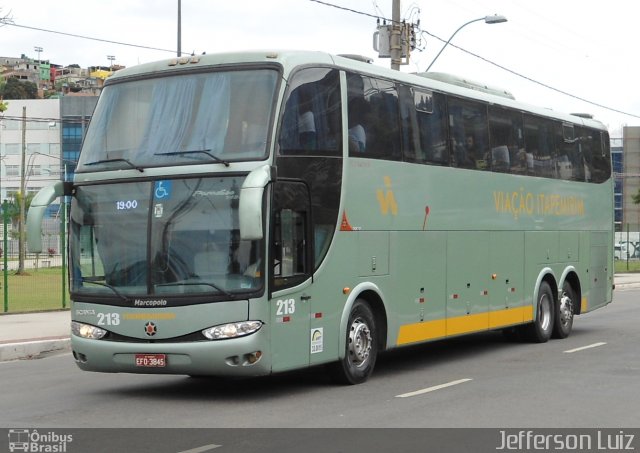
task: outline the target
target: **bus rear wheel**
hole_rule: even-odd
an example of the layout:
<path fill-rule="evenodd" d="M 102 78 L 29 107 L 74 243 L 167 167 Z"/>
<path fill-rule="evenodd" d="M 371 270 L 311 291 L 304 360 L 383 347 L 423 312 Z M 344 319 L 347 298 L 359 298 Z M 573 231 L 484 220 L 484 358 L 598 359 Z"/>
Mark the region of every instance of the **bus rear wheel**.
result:
<path fill-rule="evenodd" d="M 352 308 L 349 317 L 347 326 L 345 352 L 344 357 L 337 362 L 330 365 L 330 372 L 336 382 L 349 385 L 358 384 L 366 381 L 372 373 L 376 361 L 378 350 L 376 331 L 375 318 L 369 305 L 363 299 L 357 299 Z"/>
<path fill-rule="evenodd" d="M 527 340 L 537 343 L 543 343 L 548 341 L 551 337 L 554 326 L 554 321 L 556 310 L 555 298 L 552 290 L 550 286 L 547 282 L 543 281 L 540 285 L 537 298 L 535 318 L 533 322 L 527 326 L 524 332 Z"/>
<path fill-rule="evenodd" d="M 565 280 L 556 306 L 555 315 L 555 319 L 553 331 L 553 337 L 556 338 L 563 339 L 569 336 L 571 332 L 575 310 L 575 293 L 570 283 Z"/>

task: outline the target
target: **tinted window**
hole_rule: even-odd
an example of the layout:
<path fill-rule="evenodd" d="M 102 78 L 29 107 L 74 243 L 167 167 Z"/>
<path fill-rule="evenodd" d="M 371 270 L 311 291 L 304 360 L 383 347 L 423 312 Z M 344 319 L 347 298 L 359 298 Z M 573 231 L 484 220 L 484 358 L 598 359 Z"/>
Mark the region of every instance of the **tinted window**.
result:
<path fill-rule="evenodd" d="M 286 103 L 280 132 L 279 145 L 281 154 L 290 154 L 341 155 L 341 110 L 339 74 L 337 70 L 313 68 L 297 72 L 290 81 L 290 89 Z"/>
<path fill-rule="evenodd" d="M 490 140 L 491 153 L 490 154 L 490 163 L 492 171 L 503 172 L 509 172 L 517 174 L 526 174 L 527 170 L 526 157 L 526 153 L 524 147 L 524 141 L 522 119 L 521 113 L 497 107 L 489 107 L 489 118 Z"/>
<path fill-rule="evenodd" d="M 593 143 L 592 162 L 593 172 L 592 174 L 593 182 L 597 183 L 601 183 L 609 179 L 611 174 L 610 149 L 610 140 L 607 132 L 594 131 L 593 135 L 594 137 Z"/>
<path fill-rule="evenodd" d="M 524 115 L 525 142 L 528 172 L 533 175 L 543 177 L 556 178 L 556 135 L 555 131 L 559 125 L 553 121 L 528 115 Z"/>
<path fill-rule="evenodd" d="M 562 135 L 558 139 L 559 144 L 556 164 L 557 166 L 557 176 L 561 179 L 579 181 L 585 181 L 585 165 L 582 153 L 582 142 L 583 138 L 580 136 L 576 136 L 576 131 L 573 125 L 569 124 L 562 124 Z"/>
<path fill-rule="evenodd" d="M 445 165 L 449 165 L 449 155 L 447 143 L 447 126 L 446 105 L 444 96 L 438 93 L 434 93 L 429 91 L 413 89 L 413 105 L 415 109 L 417 133 L 417 146 L 413 153 L 406 156 L 407 160 L 423 163 Z"/>
<path fill-rule="evenodd" d="M 392 82 L 354 74 L 348 74 L 348 103 L 349 152 L 350 156 L 396 160 L 400 160 L 401 153 L 398 96 L 397 89 Z"/>
<path fill-rule="evenodd" d="M 487 129 L 487 110 L 486 105 L 479 103 L 449 97 L 448 105 L 450 136 L 454 165 L 461 168 L 467 168 L 488 169 L 489 145 Z"/>

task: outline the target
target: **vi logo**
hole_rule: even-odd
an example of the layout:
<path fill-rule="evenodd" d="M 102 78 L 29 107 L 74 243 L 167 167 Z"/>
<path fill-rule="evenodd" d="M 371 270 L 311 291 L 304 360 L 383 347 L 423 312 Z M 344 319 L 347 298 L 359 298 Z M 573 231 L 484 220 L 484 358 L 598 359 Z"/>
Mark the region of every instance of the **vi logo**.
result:
<path fill-rule="evenodd" d="M 396 216 L 398 212 L 398 208 L 397 205 L 392 188 L 391 178 L 388 176 L 384 176 L 384 189 L 377 189 L 377 193 L 376 193 L 382 215 L 388 215 L 389 210 L 393 216 Z"/>

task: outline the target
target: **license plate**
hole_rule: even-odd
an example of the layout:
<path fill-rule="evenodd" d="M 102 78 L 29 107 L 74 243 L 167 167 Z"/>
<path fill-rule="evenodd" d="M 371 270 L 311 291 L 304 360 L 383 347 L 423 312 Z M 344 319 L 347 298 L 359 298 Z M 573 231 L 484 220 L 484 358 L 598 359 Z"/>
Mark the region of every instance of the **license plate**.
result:
<path fill-rule="evenodd" d="M 135 365 L 138 367 L 166 367 L 166 354 L 135 354 Z"/>

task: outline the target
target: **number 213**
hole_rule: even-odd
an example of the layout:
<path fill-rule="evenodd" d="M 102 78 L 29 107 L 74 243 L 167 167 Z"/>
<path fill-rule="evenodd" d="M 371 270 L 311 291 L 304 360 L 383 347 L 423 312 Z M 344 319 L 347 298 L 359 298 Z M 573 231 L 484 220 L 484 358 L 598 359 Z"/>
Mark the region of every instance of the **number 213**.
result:
<path fill-rule="evenodd" d="M 286 300 L 279 300 L 276 302 L 277 306 L 277 315 L 279 316 L 293 314 L 295 311 L 295 299 L 288 299 Z"/>

